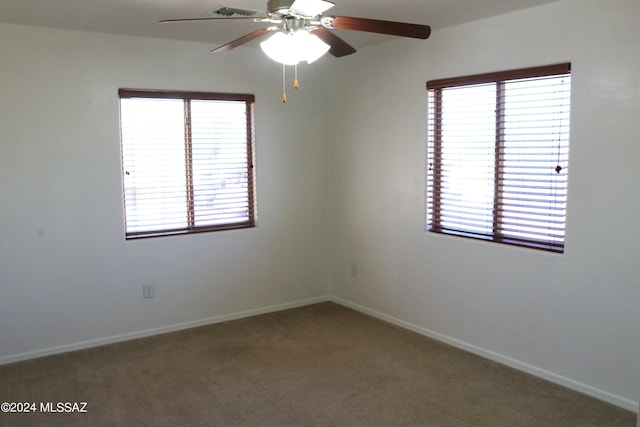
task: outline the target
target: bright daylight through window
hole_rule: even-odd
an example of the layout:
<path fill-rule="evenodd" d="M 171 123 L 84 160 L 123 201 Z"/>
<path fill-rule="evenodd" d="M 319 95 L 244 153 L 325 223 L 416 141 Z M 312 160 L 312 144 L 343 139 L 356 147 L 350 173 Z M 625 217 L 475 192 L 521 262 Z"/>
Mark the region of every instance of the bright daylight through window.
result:
<path fill-rule="evenodd" d="M 564 253 L 570 118 L 570 63 L 549 66 L 431 81 L 427 82 L 428 98 L 427 221 L 427 229 L 433 232 L 474 238 Z"/>
<path fill-rule="evenodd" d="M 253 95 L 130 90 L 120 89 L 122 164 L 126 234 L 127 239 L 251 227 L 255 226 L 253 159 Z"/>

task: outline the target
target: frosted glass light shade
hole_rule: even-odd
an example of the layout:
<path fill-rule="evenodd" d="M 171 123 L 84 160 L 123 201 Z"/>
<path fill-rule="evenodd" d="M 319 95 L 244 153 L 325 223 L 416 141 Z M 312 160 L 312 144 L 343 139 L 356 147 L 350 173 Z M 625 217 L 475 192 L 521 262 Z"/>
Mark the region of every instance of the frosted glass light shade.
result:
<path fill-rule="evenodd" d="M 312 63 L 326 53 L 331 47 L 315 35 L 303 30 L 292 33 L 278 32 L 265 41 L 260 44 L 261 48 L 265 54 L 275 61 L 287 65 L 293 65 L 297 64 L 301 61 Z"/>
<path fill-rule="evenodd" d="M 331 47 L 323 41 L 317 36 L 306 31 L 297 31 L 293 36 L 296 42 L 300 55 L 301 60 L 305 60 L 309 64 L 315 61 L 325 54 Z"/>
<path fill-rule="evenodd" d="M 293 37 L 282 32 L 277 32 L 268 39 L 260 43 L 261 48 L 268 57 L 277 62 L 287 65 L 296 65 L 300 60 L 298 53 L 294 48 Z"/>

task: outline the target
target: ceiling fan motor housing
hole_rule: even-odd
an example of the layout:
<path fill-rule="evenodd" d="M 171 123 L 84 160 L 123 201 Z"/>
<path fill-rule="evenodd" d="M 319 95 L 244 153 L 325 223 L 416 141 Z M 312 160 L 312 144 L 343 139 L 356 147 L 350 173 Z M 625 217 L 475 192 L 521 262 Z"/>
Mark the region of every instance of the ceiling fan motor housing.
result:
<path fill-rule="evenodd" d="M 290 8 L 294 1 L 295 0 L 268 0 L 267 5 L 267 13 L 269 17 L 273 17 L 273 15 L 282 16 L 288 15 Z"/>

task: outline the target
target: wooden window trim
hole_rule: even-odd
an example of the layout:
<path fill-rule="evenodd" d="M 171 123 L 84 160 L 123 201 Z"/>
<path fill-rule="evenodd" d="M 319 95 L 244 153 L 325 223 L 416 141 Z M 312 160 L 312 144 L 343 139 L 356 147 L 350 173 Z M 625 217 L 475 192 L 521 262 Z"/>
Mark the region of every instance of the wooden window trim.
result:
<path fill-rule="evenodd" d="M 452 78 L 448 78 L 433 80 L 427 82 L 427 90 L 431 90 L 461 86 L 465 86 L 479 84 L 509 80 L 533 78 L 562 74 L 566 74 L 571 72 L 571 63 L 556 64 L 530 68 L 524 68 L 512 70 L 471 75 Z"/>

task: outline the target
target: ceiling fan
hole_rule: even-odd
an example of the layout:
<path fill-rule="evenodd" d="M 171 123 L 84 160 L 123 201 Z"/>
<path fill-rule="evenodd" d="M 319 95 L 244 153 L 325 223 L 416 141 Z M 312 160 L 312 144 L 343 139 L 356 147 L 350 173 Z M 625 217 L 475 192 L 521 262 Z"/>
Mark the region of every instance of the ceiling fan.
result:
<path fill-rule="evenodd" d="M 331 29 L 352 30 L 421 39 L 426 39 L 430 36 L 431 28 L 425 25 L 342 16 L 325 16 L 324 12 L 333 7 L 334 3 L 323 0 L 268 0 L 266 13 L 266 17 L 251 17 L 254 11 L 228 7 L 222 7 L 214 12 L 220 17 L 212 17 L 162 20 L 161 23 L 172 22 L 230 20 L 228 19 L 250 20 L 272 24 L 247 34 L 239 38 L 215 48 L 212 52 L 225 52 L 273 32 L 291 36 L 303 32 L 314 35 L 329 46 L 328 52 L 335 57 L 340 57 L 355 53 L 356 49 L 332 32 Z"/>
<path fill-rule="evenodd" d="M 161 20 L 160 23 L 226 20 L 232 19 L 241 20 L 249 20 L 270 24 L 211 50 L 215 53 L 225 52 L 271 33 L 271 37 L 259 44 L 266 55 L 283 65 L 283 91 L 282 102 L 287 103 L 285 85 L 286 65 L 294 65 L 296 75 L 293 88 L 298 89 L 297 64 L 302 61 L 313 62 L 328 52 L 335 57 L 341 57 L 355 53 L 356 49 L 331 31 L 333 29 L 352 30 L 420 39 L 428 39 L 432 29 L 427 25 L 342 16 L 326 16 L 323 14 L 335 4 L 325 0 L 267 0 L 266 16 L 254 17 L 257 11 L 241 9 L 233 7 L 220 7 L 213 12 L 214 16 L 195 18 Z"/>

